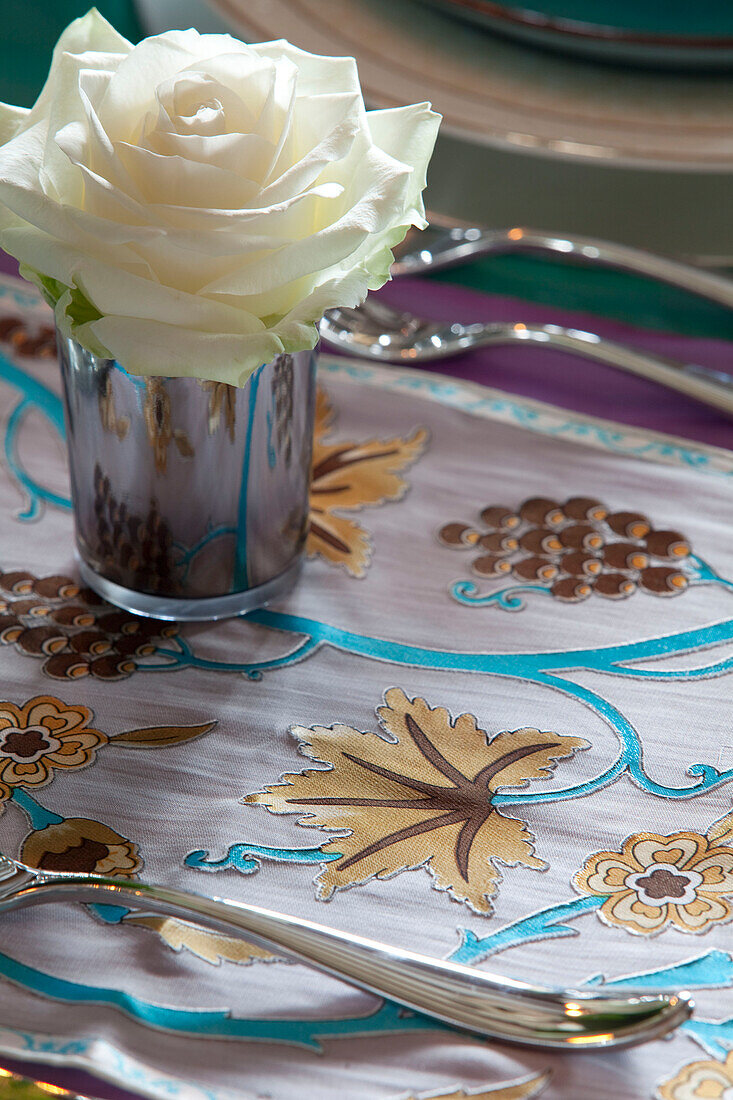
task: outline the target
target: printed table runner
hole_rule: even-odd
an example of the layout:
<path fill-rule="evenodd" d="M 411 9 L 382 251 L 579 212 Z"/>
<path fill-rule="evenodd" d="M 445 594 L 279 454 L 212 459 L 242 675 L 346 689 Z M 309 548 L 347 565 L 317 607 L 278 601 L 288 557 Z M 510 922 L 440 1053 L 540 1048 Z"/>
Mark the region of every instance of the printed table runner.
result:
<path fill-rule="evenodd" d="M 694 990 L 697 1014 L 674 1038 L 618 1053 L 555 1055 L 476 1040 L 236 940 L 117 907 L 62 905 L 4 915 L 0 961 L 0 1050 L 39 1061 L 80 1066 L 148 1097 L 391 1100 L 425 1097 L 558 1100 L 723 1097 L 733 1088 L 733 845 L 730 674 L 733 664 L 733 548 L 730 543 L 732 454 L 585 418 L 465 382 L 322 357 L 308 565 L 293 596 L 244 620 L 180 627 L 140 620 L 102 604 L 75 579 L 60 400 L 47 312 L 34 296 L 7 280 L 0 298 L 0 395 L 5 451 L 0 497 L 5 532 L 0 555 L 0 804 L 0 850 L 38 866 L 124 874 L 249 901 L 532 982 L 618 989 Z M 150 442 L 179 464 L 171 427 Z M 287 434 L 274 432 L 279 460 L 286 461 Z M 99 506 L 115 512 L 113 483 Z M 107 408 L 109 431 L 125 430 Z M 171 563 L 183 570 L 194 546 Z"/>

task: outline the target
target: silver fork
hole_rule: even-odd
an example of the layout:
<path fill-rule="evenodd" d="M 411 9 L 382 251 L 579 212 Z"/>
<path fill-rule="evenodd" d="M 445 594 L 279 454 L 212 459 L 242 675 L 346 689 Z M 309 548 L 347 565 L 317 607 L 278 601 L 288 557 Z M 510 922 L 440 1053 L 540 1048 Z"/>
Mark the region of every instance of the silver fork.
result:
<path fill-rule="evenodd" d="M 481 256 L 523 252 L 560 256 L 651 278 L 679 288 L 729 308 L 733 307 L 733 279 L 706 271 L 692 265 L 640 249 L 594 238 L 521 227 L 505 229 L 490 229 L 467 226 L 449 226 L 434 221 L 423 231 L 410 231 L 397 252 L 391 271 L 393 276 L 418 275 L 459 266 Z"/>
<path fill-rule="evenodd" d="M 48 902 L 77 902 L 120 905 L 188 921 L 219 932 L 259 943 L 366 990 L 478 1035 L 527 1045 L 572 1051 L 625 1046 L 664 1036 L 690 1017 L 693 1006 L 688 994 L 623 996 L 578 990 L 552 990 L 497 976 L 469 967 L 432 958 L 256 906 L 121 878 L 35 870 L 0 854 L 0 912 Z"/>
<path fill-rule="evenodd" d="M 692 364 L 685 364 L 673 359 L 641 352 L 586 331 L 547 324 L 496 322 L 466 324 L 430 320 L 391 308 L 381 301 L 368 298 L 360 307 L 328 310 L 320 322 L 320 335 L 324 341 L 344 351 L 384 362 L 415 366 L 467 352 L 475 348 L 519 343 L 559 349 L 653 381 L 731 414 L 733 410 L 733 377 Z"/>

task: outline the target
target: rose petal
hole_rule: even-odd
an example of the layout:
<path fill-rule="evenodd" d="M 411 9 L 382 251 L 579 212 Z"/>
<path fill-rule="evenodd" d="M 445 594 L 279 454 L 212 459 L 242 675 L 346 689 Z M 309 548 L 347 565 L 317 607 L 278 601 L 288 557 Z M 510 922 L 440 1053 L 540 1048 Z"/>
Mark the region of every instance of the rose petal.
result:
<path fill-rule="evenodd" d="M 147 149 L 124 142 L 117 142 L 114 147 L 122 163 L 149 202 L 208 208 L 212 207 L 237 209 L 245 206 L 259 191 L 259 184 L 241 175 L 215 166 L 188 161 L 178 156 L 162 156 Z"/>
<path fill-rule="evenodd" d="M 301 115 L 312 113 L 318 120 L 318 127 L 314 127 L 310 135 L 312 142 L 308 152 L 294 164 L 280 155 L 270 174 L 271 180 L 258 197 L 262 206 L 278 203 L 310 187 L 329 164 L 346 158 L 350 153 L 364 116 L 360 97 L 350 94 L 319 97 L 317 103 L 310 105 L 301 99 L 296 102 L 294 113 L 296 120 L 295 125 L 300 125 Z"/>
<path fill-rule="evenodd" d="M 286 73 L 278 74 L 278 67 L 269 59 L 258 56 L 253 50 L 244 47 L 235 53 L 225 53 L 208 57 L 204 60 L 198 60 L 180 73 L 175 82 L 198 76 L 215 83 L 226 91 L 218 93 L 225 110 L 229 132 L 260 133 L 258 121 L 265 106 L 277 90 L 281 92 L 283 118 L 291 94 L 290 87 L 295 81 L 298 71 L 288 63 Z"/>
<path fill-rule="evenodd" d="M 105 132 L 93 103 L 102 100 L 112 74 L 86 70 L 79 72 L 79 91 L 85 113 L 84 123 L 72 123 L 57 133 L 56 142 L 75 164 L 85 163 L 88 168 L 97 172 L 109 182 L 137 201 L 143 200 L 139 190 L 117 156 L 114 145 Z M 63 137 L 68 131 L 75 135 L 73 149 L 65 148 L 62 143 Z M 76 157 L 73 150 L 78 150 Z"/>
<path fill-rule="evenodd" d="M 332 277 L 337 267 L 353 256 L 358 264 L 357 249 L 381 248 L 378 235 L 390 230 L 395 220 L 401 221 L 410 169 L 406 166 L 399 166 L 379 150 L 371 146 L 353 164 L 353 157 L 333 168 L 329 182 L 341 182 L 345 189 L 334 207 L 335 214 L 321 206 L 308 224 L 310 232 L 294 245 L 265 258 L 255 269 L 247 267 L 212 282 L 205 289 L 208 294 L 251 295 L 258 302 L 264 294 L 275 295 L 278 301 L 272 312 L 288 309 L 296 305 L 288 288 L 296 279 L 319 272 L 327 279 Z"/>
<path fill-rule="evenodd" d="M 417 166 L 411 176 L 406 202 L 406 213 L 410 219 L 409 223 L 425 228 L 422 192 L 426 183 L 427 166 L 435 143 L 442 116 L 432 110 L 428 102 L 399 108 L 368 112 L 367 117 L 370 132 L 376 144 L 387 153 L 406 164 Z"/>
<path fill-rule="evenodd" d="M 85 120 L 86 113 L 79 86 L 80 72 L 84 70 L 88 71 L 97 69 L 108 71 L 119 64 L 121 55 L 90 51 L 77 54 L 63 53 L 57 61 L 56 90 L 45 117 L 40 113 L 36 123 L 45 128 L 46 140 L 43 158 L 43 166 L 48 177 L 54 184 L 54 198 L 63 195 L 65 201 L 76 202 L 75 186 L 79 183 L 77 173 L 70 167 L 66 158 L 56 145 L 55 136 L 60 129 L 72 122 L 81 122 Z M 29 121 L 36 124 L 33 107 Z"/>
<path fill-rule="evenodd" d="M 194 31 L 173 31 L 163 35 L 145 39 L 116 66 L 114 74 L 99 109 L 100 121 L 112 140 L 136 141 L 139 135 L 135 131 L 141 119 L 156 106 L 155 90 L 158 85 L 190 64 L 197 56 L 196 48 L 200 36 Z"/>
<path fill-rule="evenodd" d="M 16 107 L 9 104 L 0 103 L 0 146 L 12 139 L 15 135 L 27 126 L 30 110 L 29 108 Z"/>
<path fill-rule="evenodd" d="M 0 235 L 4 247 L 22 263 L 67 286 L 73 285 L 76 271 L 80 264 L 105 263 L 104 259 L 96 258 L 89 252 L 52 238 L 30 226 L 8 229 Z M 150 281 L 155 285 L 154 277 L 147 262 L 122 246 L 117 246 L 114 251 L 116 257 L 114 265 L 115 270 L 119 270 L 121 277 L 129 273 Z"/>
<path fill-rule="evenodd" d="M 134 241 L 139 243 L 162 235 L 165 231 L 164 227 L 156 226 L 139 227 L 111 222 L 79 209 L 75 209 L 71 203 L 55 201 L 39 187 L 39 176 L 42 177 L 43 135 L 40 124 L 21 133 L 0 150 L 0 230 L 19 224 L 19 219 L 29 223 L 53 237 L 79 246 L 81 235 L 92 252 L 101 247 L 104 242 L 117 245 Z M 13 253 L 9 246 L 0 237 L 0 245 Z"/>
<path fill-rule="evenodd" d="M 181 135 L 157 131 L 149 135 L 146 145 L 150 150 L 163 156 L 177 156 L 194 163 L 209 165 L 247 177 L 257 184 L 258 192 L 272 162 L 275 150 L 272 144 L 257 134 L 227 134 L 204 137 L 195 134 Z M 257 196 L 255 200 L 259 204 L 260 200 Z"/>
<path fill-rule="evenodd" d="M 126 317 L 153 320 L 165 318 L 166 323 L 200 331 L 235 334 L 261 333 L 265 327 L 258 317 L 241 309 L 207 299 L 200 295 L 193 295 L 128 273 L 120 272 L 114 267 L 80 258 L 74 272 L 74 281 L 101 314 L 113 316 L 122 312 Z"/>
<path fill-rule="evenodd" d="M 235 335 L 193 331 L 160 322 L 135 320 L 131 323 L 129 318 L 108 316 L 92 323 L 90 327 L 110 353 L 131 373 L 143 375 L 196 376 L 242 387 L 255 369 L 286 350 L 280 337 L 275 333 L 267 330 L 249 335 Z M 318 340 L 316 332 L 311 347 Z"/>
<path fill-rule="evenodd" d="M 81 289 L 88 300 L 101 314 L 123 314 L 129 318 L 152 319 L 164 318 L 168 324 L 205 331 L 241 334 L 260 333 L 265 327 L 261 320 L 245 310 L 178 290 L 92 258 L 86 254 L 45 239 L 41 233 L 33 237 L 28 235 L 21 249 L 23 261 L 37 270 L 44 264 L 52 276 L 68 286 L 75 285 Z"/>
<path fill-rule="evenodd" d="M 62 33 L 54 49 L 49 74 L 40 95 L 26 117 L 26 128 L 47 117 L 52 106 L 66 95 L 73 101 L 74 87 L 72 77 L 73 67 L 68 67 L 67 55 L 78 55 L 94 53 L 94 58 L 87 57 L 90 63 L 79 67 L 95 67 L 107 70 L 116 68 L 120 60 L 133 49 L 132 44 L 115 30 L 95 9 L 91 9 L 86 15 L 72 22 Z M 72 80 L 69 86 L 65 87 L 66 80 Z M 69 122 L 72 118 L 68 117 L 64 121 Z"/>
<path fill-rule="evenodd" d="M 361 91 L 356 62 L 353 57 L 338 57 L 312 54 L 293 45 L 283 39 L 252 44 L 249 48 L 259 56 L 271 58 L 276 61 L 283 57 L 288 58 L 298 71 L 298 95 L 308 97 L 330 93 L 356 93 L 360 95 Z"/>

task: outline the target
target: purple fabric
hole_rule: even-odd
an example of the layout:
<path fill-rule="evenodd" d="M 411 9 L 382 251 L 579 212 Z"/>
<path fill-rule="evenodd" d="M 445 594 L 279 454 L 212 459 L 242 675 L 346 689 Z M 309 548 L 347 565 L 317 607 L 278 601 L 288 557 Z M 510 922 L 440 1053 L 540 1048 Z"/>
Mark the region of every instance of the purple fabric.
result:
<path fill-rule="evenodd" d="M 56 1086 L 95 1100 L 140 1100 L 139 1094 L 133 1094 L 101 1081 L 80 1070 L 52 1067 L 44 1064 L 11 1059 L 1 1056 L 0 1065 L 11 1073 Z"/>
<path fill-rule="evenodd" d="M 508 347 L 485 348 L 438 362 L 430 369 L 588 414 L 733 449 L 733 423 L 730 417 L 674 391 L 614 369 L 561 352 L 534 347 Z M 387 303 L 422 316 L 463 322 L 498 321 L 549 323 L 589 330 L 615 341 L 664 356 L 733 373 L 733 349 L 727 340 L 695 338 L 645 330 L 585 313 L 567 311 L 506 297 L 492 296 L 452 285 L 416 278 L 395 281 L 379 293 Z"/>
<path fill-rule="evenodd" d="M 0 250 L 0 272 L 9 275 L 18 275 L 18 264 L 13 258 Z"/>

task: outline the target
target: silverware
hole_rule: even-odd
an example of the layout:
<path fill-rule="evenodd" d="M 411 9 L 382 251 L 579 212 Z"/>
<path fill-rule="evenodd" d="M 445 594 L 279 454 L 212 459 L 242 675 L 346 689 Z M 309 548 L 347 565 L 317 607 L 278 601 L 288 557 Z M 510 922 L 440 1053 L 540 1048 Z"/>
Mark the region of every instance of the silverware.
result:
<path fill-rule="evenodd" d="M 412 231 L 399 251 L 391 270 L 392 276 L 419 275 L 460 265 L 481 256 L 498 255 L 514 252 L 530 252 L 557 255 L 648 277 L 685 290 L 729 308 L 733 307 L 733 280 L 651 252 L 593 238 L 518 227 L 500 230 L 484 229 L 476 227 L 449 227 L 431 224 L 425 231 Z"/>
<path fill-rule="evenodd" d="M 572 1051 L 625 1046 L 664 1036 L 691 1016 L 693 1004 L 687 995 L 628 995 L 545 989 L 446 961 L 438 960 L 267 909 L 162 886 L 109 877 L 35 870 L 0 854 L 0 912 L 47 902 L 78 902 L 121 905 L 186 920 L 223 933 L 255 941 L 373 993 L 381 995 L 454 1026 L 484 1036 L 528 1045 Z"/>
<path fill-rule="evenodd" d="M 467 324 L 433 321 L 395 310 L 379 301 L 368 299 L 361 307 L 328 310 L 320 324 L 320 334 L 323 340 L 344 351 L 384 362 L 413 366 L 442 359 L 480 347 L 522 343 L 560 349 L 650 380 L 671 388 L 728 413 L 733 413 L 733 377 L 672 359 L 635 350 L 608 340 L 590 332 L 553 325 L 498 322 Z"/>

